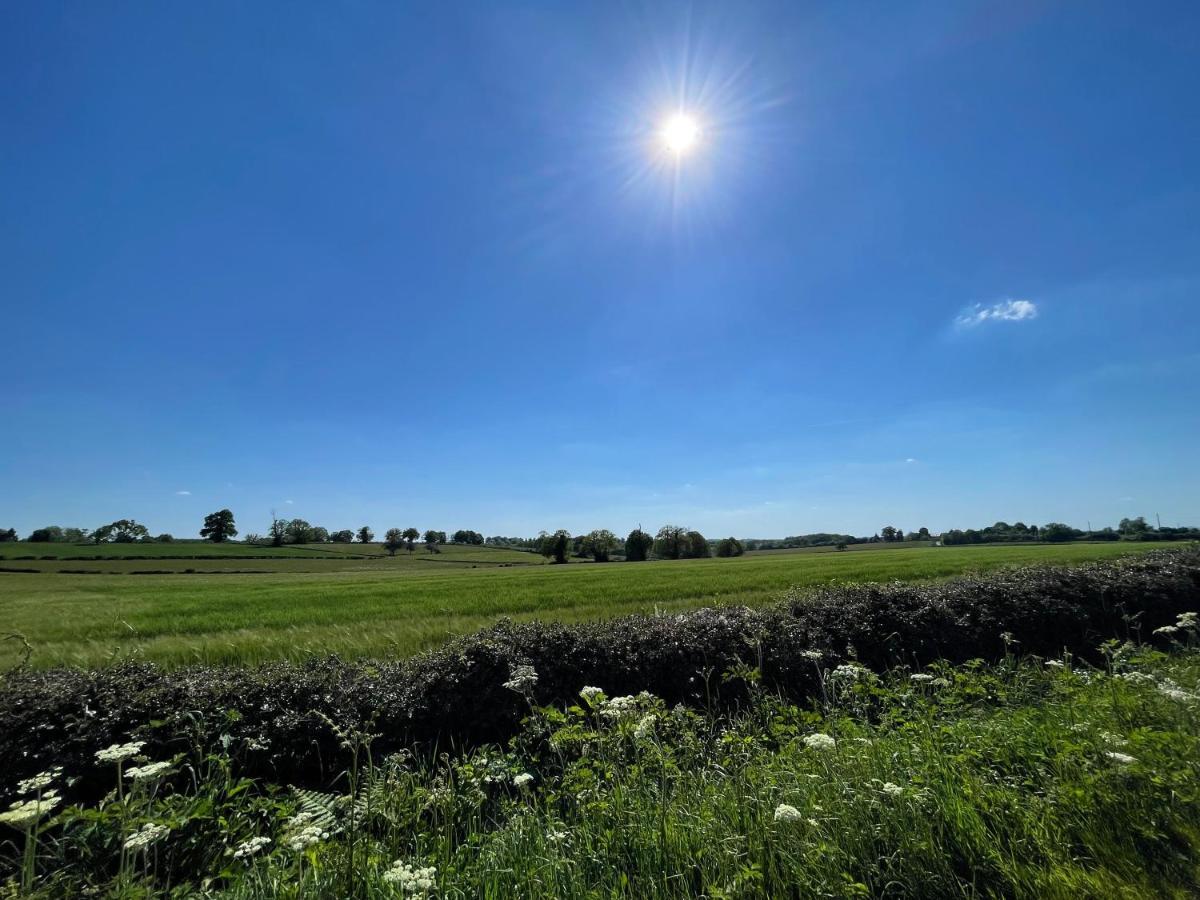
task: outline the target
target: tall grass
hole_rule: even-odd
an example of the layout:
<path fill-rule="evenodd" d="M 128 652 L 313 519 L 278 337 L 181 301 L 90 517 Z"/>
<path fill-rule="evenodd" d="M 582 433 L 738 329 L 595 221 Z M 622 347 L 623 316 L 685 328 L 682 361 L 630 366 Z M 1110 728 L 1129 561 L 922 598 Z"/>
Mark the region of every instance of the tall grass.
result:
<path fill-rule="evenodd" d="M 238 741 L 214 757 L 185 749 L 161 772 L 89 806 L 68 808 L 43 821 L 34 864 L 34 890 L 44 895 L 180 891 L 232 897 L 855 897 L 1183 897 L 1200 888 L 1200 663 L 1193 617 L 1184 617 L 1171 654 L 1114 642 L 1106 647 L 1107 668 L 1096 669 L 1065 659 L 1019 658 L 1016 644 L 1002 662 L 874 674 L 854 663 L 820 669 L 821 699 L 804 708 L 764 691 L 757 667 L 743 666 L 723 676 L 747 684 L 749 701 L 733 715 L 669 707 L 652 695 L 610 698 L 596 685 L 567 708 L 530 706 L 525 725 L 507 746 L 373 759 L 370 732 L 337 732 L 354 753 L 339 795 L 294 790 L 238 780 Z M 15 830 L 3 863 L 16 882 L 26 848 Z M 515 669 L 507 687 L 531 699 L 537 673 Z"/>

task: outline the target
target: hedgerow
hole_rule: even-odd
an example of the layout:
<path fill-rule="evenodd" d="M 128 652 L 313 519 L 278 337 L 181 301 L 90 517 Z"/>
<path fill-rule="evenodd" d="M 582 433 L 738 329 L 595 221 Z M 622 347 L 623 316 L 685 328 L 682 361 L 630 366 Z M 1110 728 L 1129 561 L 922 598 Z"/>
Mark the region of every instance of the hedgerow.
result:
<path fill-rule="evenodd" d="M 1193 547 L 1068 568 L 1036 567 L 928 584 L 863 584 L 792 593 L 773 606 L 758 609 L 721 607 L 663 616 L 634 616 L 595 624 L 503 623 L 412 659 L 350 663 L 331 657 L 248 668 L 203 666 L 168 671 L 149 664 L 128 663 L 95 670 L 16 671 L 8 674 L 0 691 L 0 757 L 6 761 L 0 789 L 55 764 L 77 773 L 73 791 L 83 798 L 107 789 L 109 778 L 93 758 L 96 749 L 137 737 L 161 757 L 195 747 L 238 747 L 235 762 L 241 774 L 297 785 L 324 786 L 347 767 L 347 752 L 334 735 L 329 723 L 379 734 L 372 747 L 381 754 L 412 746 L 447 748 L 504 740 L 516 732 L 528 704 L 502 686 L 516 665 L 531 664 L 539 674 L 535 699 L 538 704 L 569 703 L 583 685 L 602 684 L 611 695 L 648 691 L 670 704 L 725 708 L 743 701 L 746 684 L 721 676 L 748 664 L 760 670 L 762 686 L 800 703 L 820 691 L 817 667 L 854 659 L 871 669 L 998 658 L 1015 645 L 1022 653 L 1051 657 L 1067 651 L 1092 660 L 1104 638 L 1144 636 L 1200 605 L 1200 550 Z"/>

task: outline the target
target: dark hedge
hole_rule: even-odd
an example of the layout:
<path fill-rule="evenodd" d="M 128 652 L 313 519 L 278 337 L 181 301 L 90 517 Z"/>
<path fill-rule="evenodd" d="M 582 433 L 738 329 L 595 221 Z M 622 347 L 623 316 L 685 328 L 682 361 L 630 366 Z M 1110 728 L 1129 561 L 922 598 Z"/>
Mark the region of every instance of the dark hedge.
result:
<path fill-rule="evenodd" d="M 347 757 L 323 716 L 345 725 L 369 725 L 378 753 L 415 745 L 442 748 L 504 738 L 513 733 L 528 705 L 502 685 L 514 664 L 531 663 L 540 675 L 535 695 L 538 703 L 568 703 L 585 684 L 603 688 L 610 696 L 647 690 L 672 703 L 736 703 L 740 682 L 723 683 L 720 676 L 734 664 L 763 662 L 764 684 L 800 700 L 817 690 L 814 662 L 803 651 L 820 650 L 827 666 L 853 655 L 870 668 L 995 658 L 1006 651 L 1001 632 L 1011 632 L 1020 652 L 1052 656 L 1068 651 L 1095 660 L 1099 643 L 1108 638 L 1146 636 L 1184 611 L 1200 609 L 1200 548 L 1192 547 L 1069 568 L 1036 567 L 933 583 L 864 584 L 793 593 L 772 607 L 703 609 L 669 616 L 639 616 L 583 625 L 503 623 L 410 660 L 345 662 L 333 657 L 255 667 L 197 667 L 169 671 L 147 664 L 127 664 L 89 671 L 67 669 L 9 673 L 0 690 L 0 790 L 53 764 L 82 777 L 75 789 L 82 797 L 111 788 L 111 771 L 95 766 L 93 751 L 137 735 L 154 757 L 229 746 L 244 774 L 298 784 L 323 785 L 346 767 Z"/>

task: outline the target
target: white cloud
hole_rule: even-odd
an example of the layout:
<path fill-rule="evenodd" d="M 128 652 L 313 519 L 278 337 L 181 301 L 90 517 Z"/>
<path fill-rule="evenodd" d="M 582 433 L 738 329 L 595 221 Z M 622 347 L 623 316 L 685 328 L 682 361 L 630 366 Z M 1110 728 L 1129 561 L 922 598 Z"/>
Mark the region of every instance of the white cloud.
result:
<path fill-rule="evenodd" d="M 1009 299 L 987 306 L 976 304 L 958 317 L 955 323 L 960 327 L 969 328 L 991 321 L 1007 321 L 1011 322 L 1029 320 L 1037 317 L 1038 309 L 1035 303 L 1027 300 L 1015 300 Z"/>
<path fill-rule="evenodd" d="M 174 493 L 178 496 L 191 496 L 191 492 L 187 490 L 179 490 Z"/>
<path fill-rule="evenodd" d="M 905 462 L 909 464 L 912 464 L 917 462 L 918 461 L 914 458 L 906 458 Z"/>
<path fill-rule="evenodd" d="M 285 504 L 291 505 L 295 502 L 294 501 L 290 499 L 286 499 L 288 500 L 284 500 Z"/>

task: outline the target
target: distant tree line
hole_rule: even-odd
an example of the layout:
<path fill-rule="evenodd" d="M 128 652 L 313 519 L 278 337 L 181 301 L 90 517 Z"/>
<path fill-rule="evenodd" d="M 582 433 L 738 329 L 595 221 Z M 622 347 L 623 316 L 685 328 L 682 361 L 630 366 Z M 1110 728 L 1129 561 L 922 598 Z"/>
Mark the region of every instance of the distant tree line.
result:
<path fill-rule="evenodd" d="M 831 546 L 842 549 L 855 544 L 939 541 L 947 546 L 1011 542 L 1122 541 L 1200 540 L 1200 529 L 1192 527 L 1153 527 L 1140 517 L 1121 519 L 1118 526 L 1086 531 L 1058 522 L 1040 526 L 1000 521 L 981 529 L 952 529 L 938 536 L 923 527 L 907 532 L 889 524 L 870 536 L 830 533 L 814 533 L 775 539 L 739 539 L 731 537 L 711 541 L 698 531 L 676 525 L 663 525 L 653 537 L 638 526 L 622 540 L 607 528 L 575 535 L 564 529 L 541 533 L 535 538 L 488 536 L 467 528 L 455 531 L 448 539 L 445 531 L 412 527 L 387 529 L 382 545 L 392 555 L 402 549 L 413 554 L 420 539 L 426 552 L 436 554 L 444 544 L 500 547 L 538 553 L 555 563 L 565 563 L 571 558 L 608 562 L 619 558 L 634 562 L 655 558 L 672 560 L 739 556 L 749 551 Z M 299 518 L 279 518 L 273 513 L 268 534 L 245 534 L 242 541 L 249 544 L 281 546 L 292 544 L 374 542 L 376 536 L 369 526 L 332 531 Z M 34 529 L 25 540 L 43 543 L 163 543 L 175 540 L 171 534 L 151 535 L 147 528 L 133 519 L 120 519 L 92 530 L 54 525 Z M 199 536 L 216 544 L 232 540 L 239 534 L 232 510 L 222 509 L 205 516 Z M 0 542 L 19 541 L 16 529 L 0 530 Z"/>

